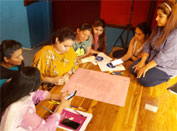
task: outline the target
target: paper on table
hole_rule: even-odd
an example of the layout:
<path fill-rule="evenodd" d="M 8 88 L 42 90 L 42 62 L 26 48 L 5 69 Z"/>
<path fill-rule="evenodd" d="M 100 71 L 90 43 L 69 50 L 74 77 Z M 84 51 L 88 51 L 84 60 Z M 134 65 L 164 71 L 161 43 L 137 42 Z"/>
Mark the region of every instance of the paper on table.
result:
<path fill-rule="evenodd" d="M 113 66 L 115 66 L 123 63 L 122 59 L 118 59 L 116 60 L 115 60 L 111 62 Z"/>
<path fill-rule="evenodd" d="M 97 59 L 96 61 L 95 56 L 89 56 L 87 57 L 86 57 L 82 59 L 81 60 L 82 63 L 90 62 L 95 65 L 97 65 Z M 103 61 L 110 61 L 113 59 L 111 58 L 105 54 L 103 53 L 98 53 L 97 57 L 98 56 L 103 58 L 102 62 Z"/>
<path fill-rule="evenodd" d="M 97 65 L 97 61 L 93 61 L 91 62 L 93 65 Z"/>
<path fill-rule="evenodd" d="M 158 107 L 153 105 L 147 104 L 145 104 L 145 109 L 149 110 L 153 112 L 157 112 L 158 108 Z"/>
<path fill-rule="evenodd" d="M 77 90 L 77 94 L 75 95 L 88 98 L 104 102 L 116 105 L 123 106 L 124 106 L 128 89 L 130 80 L 128 77 L 119 76 L 115 75 L 111 75 L 107 73 L 85 69 L 79 68 L 72 76 L 68 82 L 65 85 L 62 90 L 63 91 L 69 90 L 69 93 L 74 92 L 72 91 Z"/>
<path fill-rule="evenodd" d="M 90 57 L 86 57 L 82 59 L 81 60 L 82 63 L 90 62 L 95 61 L 95 56 L 88 56 Z"/>
<path fill-rule="evenodd" d="M 121 71 L 125 70 L 125 67 L 121 64 L 117 66 L 114 67 L 116 68 L 111 68 L 106 65 L 111 62 L 98 62 L 99 67 L 101 70 L 102 71 Z"/>
<path fill-rule="evenodd" d="M 102 62 L 103 61 L 111 61 L 112 59 L 112 58 L 101 52 L 100 54 L 99 52 L 97 56 L 99 56 L 103 58 Z"/>

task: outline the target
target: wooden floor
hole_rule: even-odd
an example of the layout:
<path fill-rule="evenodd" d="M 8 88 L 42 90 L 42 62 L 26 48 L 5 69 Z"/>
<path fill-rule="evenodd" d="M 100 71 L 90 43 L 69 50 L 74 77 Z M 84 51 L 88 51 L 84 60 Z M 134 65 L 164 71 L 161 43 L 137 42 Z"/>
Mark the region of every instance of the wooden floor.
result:
<path fill-rule="evenodd" d="M 93 114 L 93 117 L 86 129 L 88 131 L 177 131 L 177 95 L 175 95 L 166 90 L 166 89 L 172 85 L 177 81 L 177 77 L 174 78 L 167 82 L 161 84 L 155 87 L 145 88 L 139 84 L 136 78 L 129 72 L 128 68 L 129 62 L 127 65 L 127 69 L 123 74 L 131 79 L 127 96 L 126 101 L 125 107 L 121 107 L 85 98 L 81 97 L 75 97 L 73 101 L 72 100 L 72 105 L 80 106 L 88 112 Z M 51 109 L 54 108 L 53 105 L 45 101 L 41 103 L 36 106 L 37 112 L 41 117 L 46 118 L 48 117 L 49 113 L 44 110 L 40 105 L 44 105 Z M 155 113 L 151 111 L 145 109 L 145 104 L 149 104 L 158 107 L 158 111 Z M 91 64 L 85 64 L 80 67 L 85 68 L 90 68 L 91 65 L 93 70 L 99 70 L 98 66 L 94 66 L 90 63 Z M 51 90 L 51 92 L 55 93 L 59 93 L 62 87 L 58 87 Z M 61 130 L 60 128 L 56 130 Z"/>

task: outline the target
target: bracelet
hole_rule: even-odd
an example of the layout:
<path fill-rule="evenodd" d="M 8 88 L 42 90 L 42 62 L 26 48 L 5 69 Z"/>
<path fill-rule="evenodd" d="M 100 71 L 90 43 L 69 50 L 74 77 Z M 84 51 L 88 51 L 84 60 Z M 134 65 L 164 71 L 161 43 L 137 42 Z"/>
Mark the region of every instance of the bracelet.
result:
<path fill-rule="evenodd" d="M 72 73 L 72 71 L 67 72 L 70 76 Z"/>

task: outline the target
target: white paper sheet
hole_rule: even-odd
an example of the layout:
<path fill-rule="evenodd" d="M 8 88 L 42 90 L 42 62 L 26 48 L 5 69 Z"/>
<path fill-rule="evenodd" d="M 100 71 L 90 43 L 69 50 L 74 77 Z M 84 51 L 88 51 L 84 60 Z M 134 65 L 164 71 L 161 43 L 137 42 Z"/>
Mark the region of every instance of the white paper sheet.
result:
<path fill-rule="evenodd" d="M 115 60 L 111 62 L 113 66 L 115 66 L 123 63 L 122 59 L 118 59 L 116 60 Z"/>
<path fill-rule="evenodd" d="M 90 62 L 95 61 L 95 56 L 88 56 L 90 57 L 86 57 L 82 59 L 81 60 L 82 63 Z"/>
<path fill-rule="evenodd" d="M 111 62 L 98 62 L 99 67 L 101 70 L 102 71 L 121 71 L 125 70 L 125 67 L 121 64 L 115 67 L 116 68 L 111 68 L 106 65 Z"/>
<path fill-rule="evenodd" d="M 98 56 L 103 57 L 103 60 L 101 61 L 111 61 L 112 59 L 112 58 L 103 53 L 98 53 L 97 57 Z"/>

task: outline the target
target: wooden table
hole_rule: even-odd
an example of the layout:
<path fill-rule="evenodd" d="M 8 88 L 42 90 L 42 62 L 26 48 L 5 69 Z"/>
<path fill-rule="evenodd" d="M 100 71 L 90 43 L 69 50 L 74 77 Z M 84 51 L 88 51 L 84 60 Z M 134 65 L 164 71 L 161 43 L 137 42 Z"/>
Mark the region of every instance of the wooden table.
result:
<path fill-rule="evenodd" d="M 173 131 L 177 130 L 177 96 L 170 93 L 165 89 L 177 81 L 177 77 L 169 81 L 154 87 L 145 88 L 138 83 L 136 78 L 131 74 L 128 68 L 127 68 L 123 76 L 129 77 L 131 80 L 128 91 L 125 106 L 121 107 L 86 98 L 80 97 L 75 96 L 71 104 L 75 106 L 79 106 L 83 108 L 88 112 L 93 114 L 93 117 L 85 130 L 92 131 L 104 130 L 107 131 L 132 131 L 136 130 L 153 131 L 167 131 L 165 130 Z M 36 106 L 37 114 L 41 117 L 45 119 L 51 114 L 41 107 L 43 105 L 50 109 L 54 108 L 52 104 L 47 101 L 43 101 Z M 82 68 L 95 70 L 100 71 L 99 67 L 94 65 L 90 63 L 86 63 L 79 66 Z M 158 106 L 158 111 L 155 113 L 147 110 L 143 108 L 147 103 L 153 105 Z M 62 88 L 55 86 L 50 92 L 55 94 L 59 93 Z M 57 131 L 63 130 L 58 128 Z M 129 64 L 126 64 L 126 67 L 128 67 Z"/>

